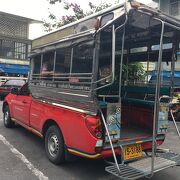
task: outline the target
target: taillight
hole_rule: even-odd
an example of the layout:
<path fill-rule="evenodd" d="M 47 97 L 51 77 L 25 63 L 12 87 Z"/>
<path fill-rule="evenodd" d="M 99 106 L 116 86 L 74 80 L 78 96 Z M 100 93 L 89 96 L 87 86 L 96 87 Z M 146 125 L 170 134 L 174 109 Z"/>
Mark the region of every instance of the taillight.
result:
<path fill-rule="evenodd" d="M 102 126 L 100 118 L 96 117 L 94 117 L 88 116 L 88 118 L 87 116 L 85 120 L 86 124 L 86 125 L 91 134 L 95 137 L 99 139 L 102 138 Z"/>

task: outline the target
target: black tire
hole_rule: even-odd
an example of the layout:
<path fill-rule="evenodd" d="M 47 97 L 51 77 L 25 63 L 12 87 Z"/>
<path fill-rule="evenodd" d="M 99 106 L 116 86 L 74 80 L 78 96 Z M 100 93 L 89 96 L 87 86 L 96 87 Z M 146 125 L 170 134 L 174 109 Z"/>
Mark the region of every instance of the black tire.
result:
<path fill-rule="evenodd" d="M 45 137 L 45 148 L 46 154 L 48 158 L 52 163 L 56 164 L 60 164 L 64 162 L 65 160 L 65 151 L 64 140 L 61 132 L 57 126 L 55 125 L 51 126 L 50 126 L 46 132 Z"/>
<path fill-rule="evenodd" d="M 4 126 L 7 128 L 11 128 L 15 126 L 15 124 L 11 119 L 10 113 L 8 105 L 7 104 L 4 108 L 3 114 L 3 118 Z"/>

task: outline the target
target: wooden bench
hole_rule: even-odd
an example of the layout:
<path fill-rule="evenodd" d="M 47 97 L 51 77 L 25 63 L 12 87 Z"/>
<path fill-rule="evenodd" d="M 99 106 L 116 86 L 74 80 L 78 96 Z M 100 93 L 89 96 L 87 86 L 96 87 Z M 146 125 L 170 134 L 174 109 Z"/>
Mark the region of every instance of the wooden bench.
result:
<path fill-rule="evenodd" d="M 122 101 L 123 103 L 132 105 L 136 106 L 140 106 L 149 108 L 153 108 L 154 107 L 154 103 L 156 88 L 151 86 L 126 86 L 125 89 L 125 95 L 122 99 Z M 168 87 L 161 87 L 160 90 L 160 96 L 165 95 L 169 96 L 170 94 L 170 88 Z"/>
<path fill-rule="evenodd" d="M 121 89 L 122 103 L 122 107 L 121 111 L 122 115 L 121 123 L 125 126 L 127 125 L 136 126 L 149 129 L 150 130 L 152 130 L 153 124 L 153 115 L 154 111 L 155 97 L 156 87 L 150 86 L 122 86 Z M 104 109 L 104 112 L 106 112 L 107 104 L 110 102 L 117 102 L 118 98 L 119 90 L 118 86 L 113 86 L 111 87 L 107 87 L 98 92 L 103 94 L 99 94 L 99 104 L 102 109 Z M 164 95 L 169 96 L 170 94 L 170 87 L 161 87 L 160 90 L 160 96 Z"/>

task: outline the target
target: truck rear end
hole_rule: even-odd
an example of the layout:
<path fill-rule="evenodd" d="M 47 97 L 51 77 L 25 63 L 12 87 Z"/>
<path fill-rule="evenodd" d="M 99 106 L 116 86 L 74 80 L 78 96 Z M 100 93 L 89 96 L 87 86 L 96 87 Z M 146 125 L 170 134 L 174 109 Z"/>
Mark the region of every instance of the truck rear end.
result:
<path fill-rule="evenodd" d="M 108 132 L 102 133 L 104 134 L 103 155 L 106 156 L 110 156 L 112 153 L 109 138 L 110 137 L 116 152 L 123 157 L 124 160 L 130 160 L 142 157 L 142 151 L 146 152 L 152 148 L 153 130 L 154 107 L 155 103 L 152 99 L 153 93 L 155 89 L 151 87 L 127 86 L 122 88 L 127 91 L 125 92 L 126 96 L 122 98 L 122 103 L 112 103 L 113 99 L 114 101 L 118 98 L 114 95 L 110 95 L 100 94 L 99 97 L 99 102 L 101 109 L 101 113 L 102 118 L 106 123 Z M 161 145 L 164 140 L 168 125 L 168 109 L 169 111 L 168 102 L 169 99 L 166 99 L 169 88 L 165 88 L 161 89 L 161 93 L 163 93 L 158 114 L 157 127 L 156 133 L 157 135 L 156 139 L 157 145 Z M 122 146 L 125 147 L 125 150 L 122 155 Z M 104 125 L 104 131 L 106 131 L 106 127 Z M 145 94 L 146 98 L 141 95 Z M 109 137 L 108 136 L 109 132 Z"/>

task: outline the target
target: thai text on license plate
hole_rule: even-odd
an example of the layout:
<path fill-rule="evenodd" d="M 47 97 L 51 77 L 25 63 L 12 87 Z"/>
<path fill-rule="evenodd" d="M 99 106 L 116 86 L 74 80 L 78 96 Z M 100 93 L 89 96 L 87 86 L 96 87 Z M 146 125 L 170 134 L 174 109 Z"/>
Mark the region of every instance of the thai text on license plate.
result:
<path fill-rule="evenodd" d="M 129 160 L 142 157 L 142 148 L 141 144 L 136 144 L 132 145 L 124 146 L 123 154 L 124 156 L 124 160 Z"/>

